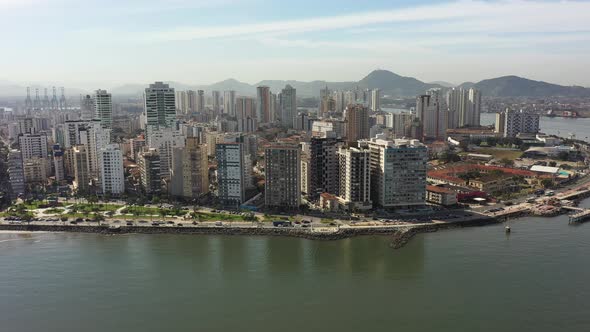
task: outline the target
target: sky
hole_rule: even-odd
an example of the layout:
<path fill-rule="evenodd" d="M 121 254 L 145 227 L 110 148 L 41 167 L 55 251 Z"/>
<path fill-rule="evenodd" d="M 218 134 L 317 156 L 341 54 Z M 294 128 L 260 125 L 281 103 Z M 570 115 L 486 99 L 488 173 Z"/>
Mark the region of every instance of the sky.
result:
<path fill-rule="evenodd" d="M 457 1 L 357 0 L 321 1 L 213 0 L 0 0 L 0 80 L 28 84 L 49 82 L 91 89 L 160 80 L 196 84 L 208 84 L 230 78 L 253 84 L 264 79 L 348 81 L 359 80 L 375 69 L 385 69 L 428 82 L 438 80 L 460 83 L 507 75 L 514 75 L 566 85 L 590 86 L 590 1 L 523 1 L 519 0 L 489 1 L 461 0 Z"/>

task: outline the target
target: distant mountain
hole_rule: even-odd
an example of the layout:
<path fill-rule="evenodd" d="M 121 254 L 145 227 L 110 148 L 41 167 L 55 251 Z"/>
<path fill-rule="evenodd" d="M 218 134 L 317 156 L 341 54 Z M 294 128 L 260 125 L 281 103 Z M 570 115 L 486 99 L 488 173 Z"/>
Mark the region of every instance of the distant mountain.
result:
<path fill-rule="evenodd" d="M 457 85 L 449 82 L 443 81 L 434 81 L 432 82 L 428 82 L 428 84 L 438 85 L 442 86 L 446 88 L 452 88 L 456 86 Z"/>
<path fill-rule="evenodd" d="M 285 80 L 263 80 L 265 81 L 258 82 L 255 86 L 268 86 L 273 92 L 278 93 L 288 84 L 297 90 L 297 95 L 300 96 L 310 97 L 311 96 L 319 96 L 320 90 L 326 87 L 332 90 L 336 90 L 351 89 L 358 84 L 355 82 L 333 82 L 321 81 L 319 80 L 310 82 L 306 82 L 291 80 L 283 81 Z"/>
<path fill-rule="evenodd" d="M 579 97 L 590 97 L 590 89 L 578 86 L 563 86 L 540 81 L 536 81 L 516 76 L 504 76 L 491 79 L 483 80 L 473 85 L 477 89 L 481 90 L 484 96 L 499 97 L 545 97 L 556 96 Z M 465 83 L 461 86 L 466 86 Z"/>
<path fill-rule="evenodd" d="M 460 88 L 467 89 L 474 87 L 476 83 L 472 82 L 465 82 L 463 83 L 456 87 Z"/>
<path fill-rule="evenodd" d="M 339 82 L 316 81 L 306 82 L 290 80 L 263 80 L 253 85 L 233 79 L 229 79 L 209 85 L 192 85 L 169 81 L 165 83 L 178 90 L 205 90 L 207 95 L 213 90 L 223 91 L 235 90 L 238 95 L 256 96 L 256 86 L 269 86 L 274 93 L 278 93 L 288 84 L 297 89 L 297 95 L 301 97 L 319 97 L 320 90 L 326 87 L 333 90 L 346 90 L 358 87 L 362 89 L 380 89 L 383 95 L 391 95 L 397 97 L 412 97 L 423 93 L 430 88 L 448 88 L 453 85 L 447 82 L 441 81 L 426 83 L 412 77 L 405 77 L 386 70 L 375 70 L 359 81 Z M 484 96 L 501 97 L 528 96 L 533 97 L 566 96 L 590 97 L 590 89 L 577 86 L 564 86 L 513 76 L 505 76 L 496 78 L 484 80 L 477 83 L 466 82 L 458 86 L 465 88 L 475 87 L 481 90 Z M 140 84 L 128 84 L 108 89 L 115 97 L 139 97 L 151 82 Z M 0 81 L 0 97 L 11 97 L 24 98 L 26 91 L 26 87 L 6 81 Z M 88 92 L 84 90 L 66 87 L 66 93 L 69 97 Z M 35 86 L 31 86 L 33 95 Z"/>
<path fill-rule="evenodd" d="M 383 94 L 391 94 L 395 96 L 414 96 L 425 93 L 425 91 L 431 88 L 442 88 L 442 86 L 437 84 L 428 84 L 411 77 L 405 77 L 386 70 L 375 70 L 358 82 L 358 86 L 362 88 L 375 89 L 381 89 Z"/>
<path fill-rule="evenodd" d="M 256 87 L 247 83 L 241 82 L 235 79 L 228 79 L 223 81 L 208 85 L 197 86 L 196 88 L 201 89 L 207 91 L 212 91 L 216 90 L 222 92 L 228 90 L 234 90 L 239 95 L 252 96 L 256 94 Z"/>

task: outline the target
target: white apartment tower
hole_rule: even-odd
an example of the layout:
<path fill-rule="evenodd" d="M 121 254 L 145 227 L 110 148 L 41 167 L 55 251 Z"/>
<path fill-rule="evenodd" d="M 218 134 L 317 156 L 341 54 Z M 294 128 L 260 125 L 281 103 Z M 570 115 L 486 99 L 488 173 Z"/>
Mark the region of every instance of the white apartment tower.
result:
<path fill-rule="evenodd" d="M 532 134 L 539 132 L 539 122 L 540 118 L 539 114 L 529 113 L 522 110 L 518 111 L 507 109 L 504 113 L 504 137 L 516 137 L 519 133 Z"/>
<path fill-rule="evenodd" d="M 422 124 L 423 128 L 423 135 L 425 139 L 436 140 L 440 140 L 445 139 L 447 127 L 447 111 L 441 108 L 441 89 L 429 89 L 426 95 L 421 95 L 417 97 L 416 108 L 416 116 Z"/>
<path fill-rule="evenodd" d="M 245 155 L 242 143 L 218 143 L 216 146 L 216 158 L 218 165 L 217 173 L 218 185 L 218 195 L 219 199 L 224 205 L 237 207 L 245 201 L 246 179 Z"/>
<path fill-rule="evenodd" d="M 105 129 L 111 129 L 112 131 L 113 117 L 112 98 L 110 93 L 105 90 L 96 90 L 94 97 L 94 115 L 95 119 L 100 120 L 101 127 Z"/>
<path fill-rule="evenodd" d="M 381 110 L 380 101 L 381 97 L 381 93 L 380 89 L 373 89 L 371 92 L 371 109 L 376 112 Z"/>
<path fill-rule="evenodd" d="M 392 141 L 384 140 L 379 137 L 370 140 L 359 142 L 359 146 L 370 150 L 371 166 L 371 198 L 374 203 L 382 207 L 403 207 L 424 204 L 426 195 L 426 176 L 428 155 L 426 146 L 417 140 L 396 139 Z"/>
<path fill-rule="evenodd" d="M 119 146 L 115 144 L 110 144 L 103 147 L 98 150 L 98 158 L 100 177 L 100 181 L 102 193 L 116 196 L 121 195 L 124 191 L 124 179 L 123 156 Z"/>
<path fill-rule="evenodd" d="M 176 112 L 175 91 L 166 84 L 159 82 L 155 82 L 154 84 L 150 84 L 148 88 L 145 89 L 144 96 L 144 118 L 146 131 L 148 136 L 153 132 L 166 128 L 172 128 L 176 127 Z"/>

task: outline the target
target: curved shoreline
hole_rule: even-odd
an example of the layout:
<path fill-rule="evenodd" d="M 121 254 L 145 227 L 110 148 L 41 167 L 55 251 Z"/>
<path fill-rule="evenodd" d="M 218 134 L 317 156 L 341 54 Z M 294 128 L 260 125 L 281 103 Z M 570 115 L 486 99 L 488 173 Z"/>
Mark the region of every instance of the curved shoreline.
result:
<path fill-rule="evenodd" d="M 421 233 L 434 232 L 443 229 L 449 229 L 494 224 L 502 221 L 493 218 L 482 216 L 482 218 L 450 223 L 441 223 L 421 225 L 411 225 L 399 227 L 384 227 L 342 228 L 334 232 L 313 232 L 309 229 L 293 228 L 262 228 L 228 227 L 197 227 L 121 226 L 117 228 L 111 228 L 107 226 L 65 225 L 32 225 L 18 224 L 0 225 L 0 230 L 13 231 L 40 232 L 62 232 L 108 234 L 176 234 L 199 235 L 266 236 L 281 236 L 301 238 L 313 240 L 337 240 L 360 236 L 380 235 L 391 236 L 391 248 L 399 249 L 409 242 L 414 236 Z"/>

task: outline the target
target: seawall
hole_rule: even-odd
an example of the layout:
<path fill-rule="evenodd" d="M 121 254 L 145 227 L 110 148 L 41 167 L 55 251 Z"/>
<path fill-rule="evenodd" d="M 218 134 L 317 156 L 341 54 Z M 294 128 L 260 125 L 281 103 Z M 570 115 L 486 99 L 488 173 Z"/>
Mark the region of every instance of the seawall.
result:
<path fill-rule="evenodd" d="M 500 222 L 493 218 L 482 216 L 482 218 L 450 223 L 440 223 L 413 225 L 398 227 L 358 227 L 342 228 L 334 232 L 324 232 L 312 231 L 306 228 L 292 228 L 270 227 L 257 228 L 235 227 L 221 227 L 185 226 L 181 227 L 161 226 L 121 226 L 116 228 L 94 225 L 56 225 L 16 224 L 0 225 L 0 230 L 22 231 L 90 233 L 107 234 L 170 234 L 203 235 L 282 236 L 294 237 L 315 240 L 338 240 L 356 236 L 379 235 L 392 236 L 391 247 L 396 248 L 401 248 L 414 236 L 419 233 L 432 232 L 445 229 L 485 225 Z"/>

